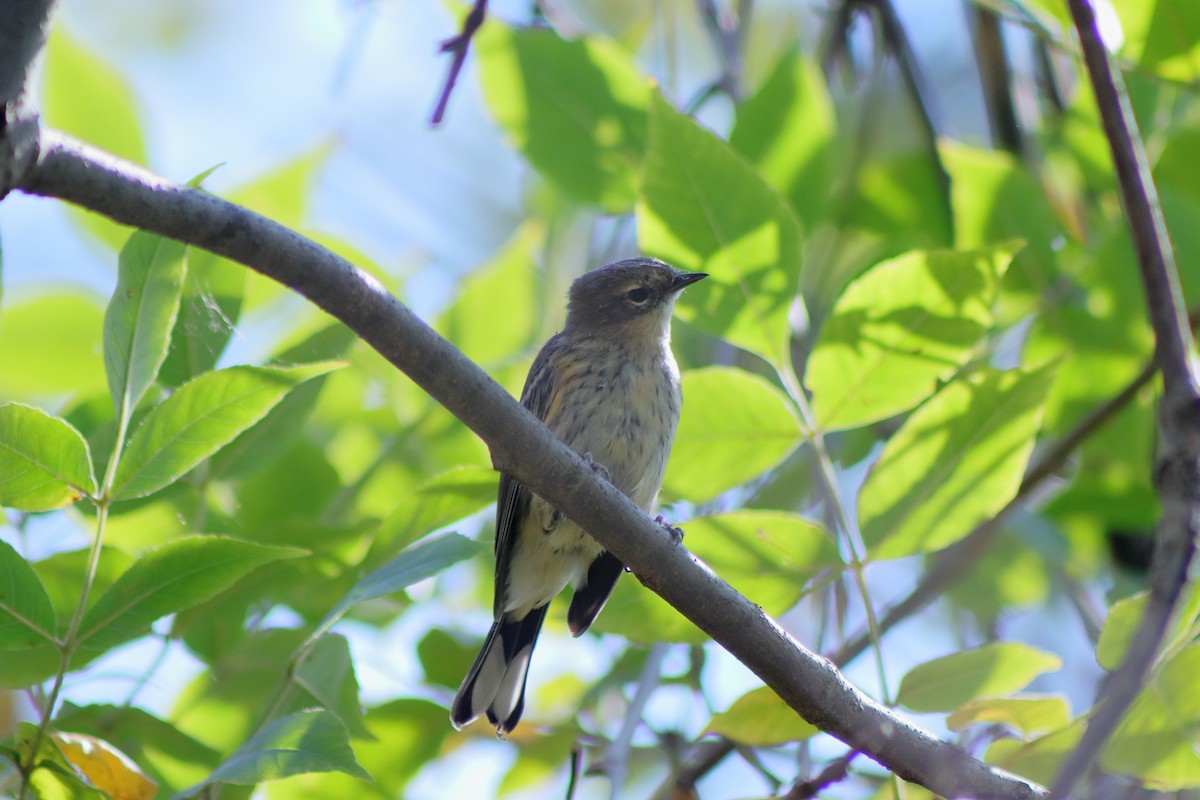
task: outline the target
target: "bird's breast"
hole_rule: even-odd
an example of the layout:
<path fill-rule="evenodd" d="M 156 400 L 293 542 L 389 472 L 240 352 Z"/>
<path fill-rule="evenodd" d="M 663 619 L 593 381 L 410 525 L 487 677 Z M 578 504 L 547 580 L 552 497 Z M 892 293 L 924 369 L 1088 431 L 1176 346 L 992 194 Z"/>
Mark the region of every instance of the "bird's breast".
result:
<path fill-rule="evenodd" d="M 674 360 L 668 352 L 639 358 L 627 354 L 607 360 L 607 366 L 583 372 L 570 387 L 564 387 L 561 411 L 551 429 L 577 452 L 588 453 L 608 471 L 610 482 L 648 512 L 658 494 L 675 431 L 680 407 L 679 376 Z"/>

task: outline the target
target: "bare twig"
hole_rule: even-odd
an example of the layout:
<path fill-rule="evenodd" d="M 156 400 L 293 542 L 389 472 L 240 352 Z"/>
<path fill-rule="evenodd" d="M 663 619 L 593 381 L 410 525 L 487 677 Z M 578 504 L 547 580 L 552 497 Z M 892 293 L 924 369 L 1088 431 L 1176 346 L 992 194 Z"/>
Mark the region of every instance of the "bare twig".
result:
<path fill-rule="evenodd" d="M 668 646 L 663 643 L 656 643 L 651 647 L 620 730 L 608 748 L 604 758 L 604 771 L 610 780 L 610 797 L 616 800 L 621 796 L 624 783 L 628 773 L 628 759 L 634 735 L 642 722 L 646 704 L 650 697 L 661 682 L 662 663 L 668 651 Z"/>
<path fill-rule="evenodd" d="M 461 33 L 441 43 L 440 52 L 453 54 L 449 70 L 436 106 L 431 118 L 431 125 L 439 125 L 443 120 L 449 99 L 465 61 L 472 38 L 484 21 L 486 14 L 487 0 L 475 0 L 472 8 L 465 18 Z"/>
<path fill-rule="evenodd" d="M 782 800 L 805 800 L 816 797 L 819 792 L 827 788 L 834 783 L 844 780 L 848 775 L 851 762 L 860 754 L 856 751 L 851 750 L 839 758 L 828 764 L 822 772 L 813 779 L 798 782 L 783 796 Z"/>
<path fill-rule="evenodd" d="M 1062 764 L 1052 789 L 1053 796 L 1065 797 L 1088 770 L 1141 688 L 1160 650 L 1195 554 L 1200 515 L 1200 394 L 1190 367 L 1192 342 L 1172 250 L 1143 147 L 1119 71 L 1115 70 L 1099 32 L 1090 0 L 1069 0 L 1069 5 L 1113 159 L 1124 211 L 1132 234 L 1156 344 L 1156 358 L 1163 377 L 1163 395 L 1158 412 L 1162 450 L 1154 481 L 1164 510 L 1158 525 L 1146 610 L 1121 666 L 1111 675 L 1080 742 Z"/>
<path fill-rule="evenodd" d="M 724 92 L 736 103 L 740 102 L 742 95 L 743 60 L 741 47 L 744 31 L 748 23 L 748 19 L 740 18 L 735 22 L 726 14 L 722 14 L 717 7 L 716 0 L 698 0 L 700 15 L 715 46 L 720 55 L 723 66 L 721 75 L 712 88 Z M 745 3 L 748 12 L 750 4 Z"/>
<path fill-rule="evenodd" d="M 993 142 L 998 146 L 1014 154 L 1020 154 L 1022 143 L 1011 91 L 1011 71 L 1003 37 L 1000 17 L 992 10 L 975 6 L 967 6 L 974 24 L 975 53 L 984 101 Z"/>

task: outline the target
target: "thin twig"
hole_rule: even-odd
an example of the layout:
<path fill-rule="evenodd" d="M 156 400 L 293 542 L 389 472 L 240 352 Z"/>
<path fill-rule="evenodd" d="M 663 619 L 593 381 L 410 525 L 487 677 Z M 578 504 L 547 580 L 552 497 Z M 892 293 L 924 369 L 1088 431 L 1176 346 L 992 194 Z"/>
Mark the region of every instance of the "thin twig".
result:
<path fill-rule="evenodd" d="M 781 800 L 805 800 L 816 797 L 818 793 L 834 783 L 844 780 L 848 775 L 851 762 L 860 754 L 856 751 L 851 750 L 826 766 L 819 775 L 809 780 L 797 782 Z"/>
<path fill-rule="evenodd" d="M 1086 0 L 1069 0 L 1069 6 L 1113 159 L 1122 205 L 1134 242 L 1150 320 L 1155 333 L 1157 362 L 1163 377 L 1163 394 L 1158 413 L 1163 448 L 1154 483 L 1164 509 L 1158 527 L 1145 612 L 1121 666 L 1111 675 L 1080 742 L 1062 763 L 1051 790 L 1054 797 L 1066 797 L 1088 770 L 1142 688 L 1159 653 L 1194 559 L 1200 514 L 1200 395 L 1190 365 L 1192 341 L 1172 249 L 1143 146 L 1119 70 L 1115 70 L 1101 38 L 1092 4 Z"/>
<path fill-rule="evenodd" d="M 1011 71 L 1003 37 L 1000 16 L 991 9 L 968 5 L 968 9 L 974 22 L 974 49 L 988 121 L 993 142 L 999 147 L 1013 154 L 1020 154 L 1022 147 L 1022 140 L 1013 101 L 1011 83 Z"/>
<path fill-rule="evenodd" d="M 723 92 L 735 103 L 741 102 L 742 90 L 743 59 L 741 52 L 742 31 L 749 21 L 741 18 L 736 23 L 732 23 L 728 15 L 721 13 L 716 4 L 716 0 L 698 0 L 700 15 L 723 63 L 722 74 L 713 87 Z"/>
<path fill-rule="evenodd" d="M 475 0 L 473 7 L 464 19 L 461 33 L 444 41 L 439 48 L 442 53 L 451 52 L 453 56 L 449 71 L 431 119 L 431 125 L 436 126 L 442 122 L 452 92 L 464 64 L 472 38 L 484 21 L 486 14 L 487 0 Z"/>
<path fill-rule="evenodd" d="M 666 644 L 656 643 L 651 647 L 621 727 L 605 754 L 604 763 L 604 771 L 610 780 L 610 799 L 617 800 L 621 795 L 623 786 L 628 773 L 628 759 L 633 737 L 642 722 L 645 709 L 650 697 L 661 682 L 662 663 L 669 649 Z"/>

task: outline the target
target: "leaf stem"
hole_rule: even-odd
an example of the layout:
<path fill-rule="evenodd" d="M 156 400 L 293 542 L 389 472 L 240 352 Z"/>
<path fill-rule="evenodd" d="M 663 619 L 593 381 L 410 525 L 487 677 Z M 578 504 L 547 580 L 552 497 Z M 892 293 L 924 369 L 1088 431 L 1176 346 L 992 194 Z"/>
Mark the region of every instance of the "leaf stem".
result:
<path fill-rule="evenodd" d="M 29 779 L 35 769 L 39 751 L 45 740 L 62 687 L 72 659 L 78 646 L 78 636 L 98 566 L 111 501 L 111 490 L 127 434 L 131 415 L 127 384 L 118 407 L 118 422 L 115 442 L 106 467 L 98 496 L 93 501 L 97 508 L 96 534 L 90 547 L 79 600 L 73 612 L 66 635 L 59 645 L 60 661 L 51 690 L 44 703 L 41 716 L 29 755 L 29 763 L 21 765 L 22 781 L 17 800 L 25 800 L 30 786 Z"/>

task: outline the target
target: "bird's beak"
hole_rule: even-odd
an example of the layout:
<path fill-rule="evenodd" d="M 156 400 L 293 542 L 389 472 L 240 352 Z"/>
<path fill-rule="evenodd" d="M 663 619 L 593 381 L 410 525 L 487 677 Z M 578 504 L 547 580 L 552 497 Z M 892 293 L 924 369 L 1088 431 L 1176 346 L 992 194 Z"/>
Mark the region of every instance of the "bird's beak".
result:
<path fill-rule="evenodd" d="M 707 277 L 708 273 L 680 273 L 673 278 L 671 288 L 673 292 L 677 292 L 694 283 Z"/>

